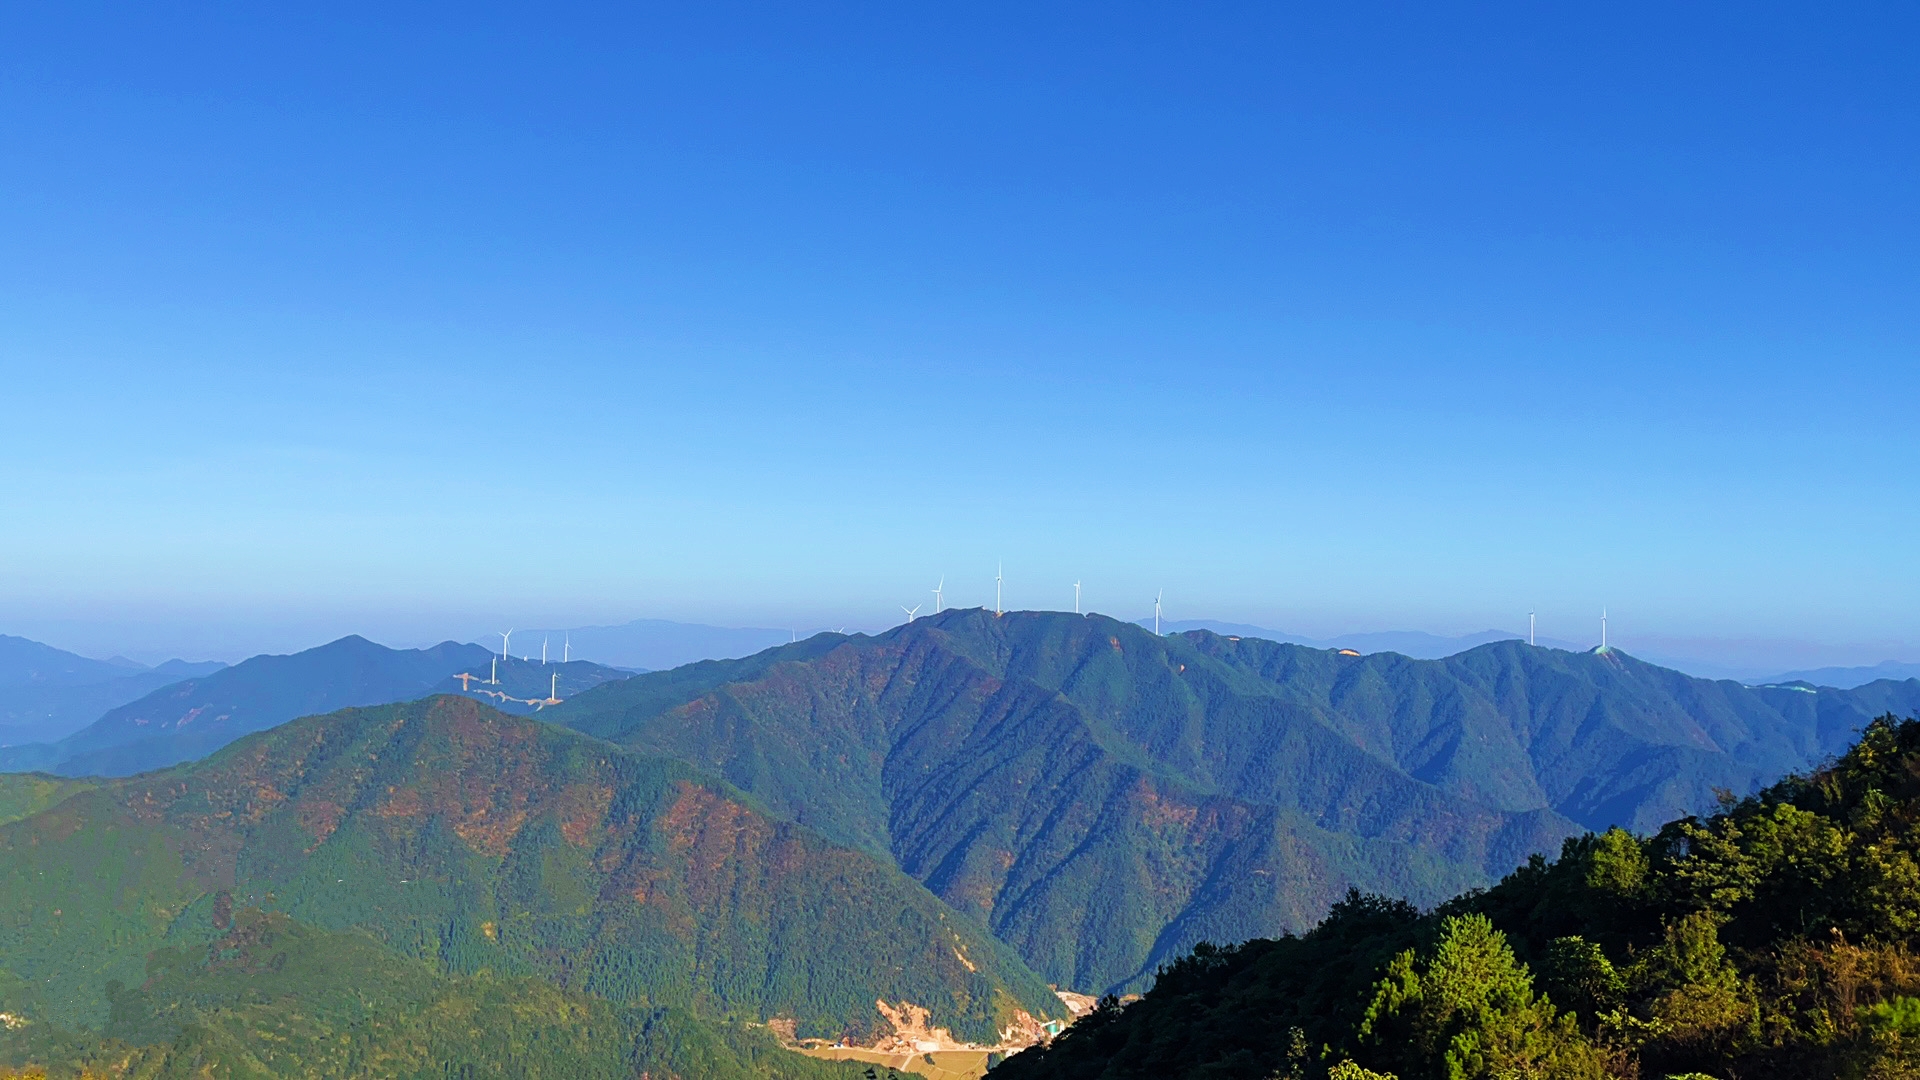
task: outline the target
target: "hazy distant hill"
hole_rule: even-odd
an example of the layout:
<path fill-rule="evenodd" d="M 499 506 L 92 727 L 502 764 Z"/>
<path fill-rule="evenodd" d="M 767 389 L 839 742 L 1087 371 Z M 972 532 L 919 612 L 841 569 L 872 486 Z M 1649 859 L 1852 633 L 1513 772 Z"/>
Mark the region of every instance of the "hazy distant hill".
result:
<path fill-rule="evenodd" d="M 452 975 L 533 976 L 571 993 L 753 1020 L 789 1017 L 803 1034 L 871 1033 L 883 1023 L 874 1002 L 914 1002 L 959 1036 L 991 1041 L 1024 1010 L 1037 1017 L 1064 1016 L 1059 1000 L 1004 946 L 888 864 L 756 811 L 736 791 L 680 762 L 640 756 L 566 730 L 451 695 L 301 719 L 248 737 L 203 761 L 82 791 L 0 831 L 0 1001 L 11 987 L 31 1000 L 33 1018 L 64 1026 L 108 1020 L 110 979 L 129 987 L 155 982 L 150 953 L 175 944 L 190 969 L 229 912 L 264 906 L 318 931 L 361 931 L 383 947 Z M 351 980 L 352 967 L 316 976 Z"/>
<path fill-rule="evenodd" d="M 0 635 L 0 747 L 59 739 L 97 719 L 108 710 L 137 699 L 162 686 L 210 673 L 226 666 L 217 662 L 191 663 L 174 659 L 151 669 L 125 660 L 97 661 L 22 638 Z"/>
<path fill-rule="evenodd" d="M 484 666 L 490 656 L 483 648 L 449 642 L 424 650 L 393 650 L 354 635 L 292 655 L 256 657 L 206 676 L 174 683 L 106 713 L 87 727 L 53 743 L 0 748 L 0 770 L 38 770 L 67 775 L 126 775 L 202 756 L 236 738 L 299 717 L 349 706 L 384 703 L 420 697 L 455 672 Z"/>
<path fill-rule="evenodd" d="M 1817 686 L 1851 689 L 1879 680 L 1903 681 L 1920 677 L 1920 663 L 1886 661 L 1877 665 L 1865 667 L 1831 667 L 1787 672 L 1761 681 L 1770 684 L 1802 682 Z"/>
<path fill-rule="evenodd" d="M 101 682 L 143 670 L 142 665 L 127 661 L 105 661 L 95 660 L 16 636 L 0 635 L 0 688 L 27 685 L 65 686 Z"/>
<path fill-rule="evenodd" d="M 893 860 L 955 906 L 981 918 L 1054 982 L 1088 991 L 1143 985 L 1155 966 L 1201 939 L 1232 940 L 1308 927 L 1350 885 L 1427 902 L 1493 878 L 1583 827 L 1656 824 L 1681 810 L 1710 808 L 1716 786 L 1742 790 L 1835 750 L 1873 714 L 1920 705 L 1920 684 L 1880 684 L 1849 693 L 1760 690 L 1690 678 L 1616 653 L 1575 653 L 1498 641 L 1438 662 L 1387 653 L 1364 657 L 1199 631 L 1163 637 L 1106 617 L 965 610 L 923 618 L 876 637 L 824 635 L 741 660 L 704 663 L 601 686 L 550 712 L 549 718 L 648 752 L 674 755 L 720 773 L 779 813 Z"/>
<path fill-rule="evenodd" d="M 110 710 L 138 699 L 162 687 L 210 674 L 226 667 L 225 663 L 171 660 L 153 668 L 129 674 L 122 668 L 119 675 L 101 682 L 72 685 L 26 685 L 0 688 L 0 747 L 58 740 L 88 725 Z"/>

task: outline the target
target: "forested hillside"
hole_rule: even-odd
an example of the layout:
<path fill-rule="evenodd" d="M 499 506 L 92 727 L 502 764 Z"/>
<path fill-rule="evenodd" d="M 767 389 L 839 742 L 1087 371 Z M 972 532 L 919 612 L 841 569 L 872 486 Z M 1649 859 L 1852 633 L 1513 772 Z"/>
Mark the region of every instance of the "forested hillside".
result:
<path fill-rule="evenodd" d="M 1349 886 L 1429 904 L 1498 876 L 1585 828 L 1648 827 L 1678 812 L 1710 808 L 1716 787 L 1742 792 L 1833 751 L 1879 710 L 1920 707 L 1920 683 L 1880 683 L 1842 694 L 1695 680 L 1615 652 L 1577 654 L 1501 641 L 1437 662 L 1384 654 L 1363 657 L 1199 631 L 1163 637 L 1105 617 L 963 610 L 916 620 L 878 637 L 824 635 L 740 660 L 703 663 L 605 685 L 547 713 L 548 718 L 650 753 L 675 756 L 725 777 L 780 814 L 895 862 L 950 903 L 984 921 L 1054 983 L 1079 990 L 1143 989 L 1155 968 L 1201 940 L 1231 940 L 1308 929 Z"/>
<path fill-rule="evenodd" d="M 58 1027 L 111 1025 L 120 1006 L 115 988 L 144 985 L 155 949 L 202 949 L 230 911 L 259 907 L 319 931 L 353 932 L 446 975 L 538 978 L 562 990 L 602 1000 L 756 1022 L 785 1019 L 802 1035 L 867 1037 L 888 1030 L 875 1001 L 919 1004 L 957 1037 L 994 1045 L 1006 1030 L 1065 1015 L 1061 1002 L 1004 946 L 889 865 L 755 810 L 739 793 L 677 761 L 643 757 L 551 725 L 505 715 L 463 697 L 447 697 L 307 718 L 246 738 L 202 762 L 88 789 L 0 829 L 0 1008 Z"/>
<path fill-rule="evenodd" d="M 1464 894 L 1427 915 L 1397 900 L 1352 894 L 1309 934 L 1222 948 L 1203 946 L 1163 971 L 1150 993 L 1127 1007 L 1111 1000 L 1048 1046 L 1017 1054 L 992 1073 L 996 1080 L 1171 1078 L 1475 1080 L 1508 1077 L 1874 1078 L 1886 1080 L 1920 1075 L 1920 721 L 1880 718 L 1831 766 L 1780 781 L 1709 816 L 1679 818 L 1645 839 L 1617 829 L 1567 840 L 1557 860 L 1534 859 L 1489 890 Z"/>
<path fill-rule="evenodd" d="M 321 931 L 280 913 L 214 908 L 202 942 L 164 946 L 150 957 L 141 983 L 114 987 L 109 1016 L 99 1031 L 66 1027 L 34 1017 L 33 1006 L 9 1001 L 13 1023 L 0 1032 L 0 1075 L 115 1078 L 286 1077 L 476 1078 L 513 1076 L 533 1080 L 616 1080 L 644 1076 L 713 1080 L 856 1080 L 861 1074 L 854 1066 L 815 1061 L 780 1048 L 771 1033 L 734 1022 L 703 1020 L 680 1008 L 611 1003 L 527 976 L 444 975 L 425 963 L 400 957 L 359 933 Z M 19 987 L 3 987 L 8 997 L 19 997 Z"/>

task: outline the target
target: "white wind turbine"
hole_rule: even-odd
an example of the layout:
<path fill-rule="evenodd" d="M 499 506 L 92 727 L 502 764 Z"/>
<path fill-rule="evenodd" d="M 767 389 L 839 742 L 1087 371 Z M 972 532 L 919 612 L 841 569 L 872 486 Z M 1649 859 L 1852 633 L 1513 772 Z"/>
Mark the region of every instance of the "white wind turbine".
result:
<path fill-rule="evenodd" d="M 996 616 L 1003 615 L 1002 594 L 1003 570 L 1003 562 L 997 565 L 996 576 Z"/>
<path fill-rule="evenodd" d="M 1081 582 L 1077 581 L 1073 585 L 1075 592 L 1075 607 L 1074 609 L 1076 614 L 1081 614 Z"/>
<path fill-rule="evenodd" d="M 511 629 L 501 634 L 503 641 L 503 646 L 501 652 L 501 659 L 507 659 L 509 654 L 510 636 L 513 631 Z"/>
<path fill-rule="evenodd" d="M 1530 609 L 1529 616 L 1529 645 L 1532 646 L 1536 644 L 1535 637 L 1535 622 L 1536 616 L 1535 611 Z"/>
<path fill-rule="evenodd" d="M 570 663 L 570 632 L 563 639 L 563 663 Z"/>
<path fill-rule="evenodd" d="M 543 635 L 542 654 L 542 666 L 546 666 L 548 662 L 548 638 Z"/>
<path fill-rule="evenodd" d="M 906 613 L 908 623 L 917 617 L 917 613 L 922 605 L 916 605 L 910 610 L 902 604 L 901 610 Z"/>
<path fill-rule="evenodd" d="M 1161 602 L 1163 595 L 1163 589 L 1156 594 L 1154 613 L 1155 625 L 1155 632 L 1156 636 L 1160 635 L 1161 615 Z"/>
<path fill-rule="evenodd" d="M 944 583 L 944 574 L 937 585 L 932 591 L 935 598 L 935 610 L 934 614 L 939 614 L 942 609 L 942 594 Z"/>

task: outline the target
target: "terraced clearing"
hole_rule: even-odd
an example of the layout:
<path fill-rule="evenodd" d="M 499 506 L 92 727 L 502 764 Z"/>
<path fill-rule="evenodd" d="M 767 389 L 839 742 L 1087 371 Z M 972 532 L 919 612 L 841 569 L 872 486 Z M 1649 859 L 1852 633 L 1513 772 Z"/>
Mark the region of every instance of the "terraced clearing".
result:
<path fill-rule="evenodd" d="M 986 1075 L 989 1052 L 980 1050 L 935 1051 L 928 1053 L 887 1052 L 847 1047 L 799 1048 L 798 1053 L 824 1060 L 858 1061 L 886 1067 L 899 1072 L 909 1072 L 934 1080 L 978 1080 Z"/>

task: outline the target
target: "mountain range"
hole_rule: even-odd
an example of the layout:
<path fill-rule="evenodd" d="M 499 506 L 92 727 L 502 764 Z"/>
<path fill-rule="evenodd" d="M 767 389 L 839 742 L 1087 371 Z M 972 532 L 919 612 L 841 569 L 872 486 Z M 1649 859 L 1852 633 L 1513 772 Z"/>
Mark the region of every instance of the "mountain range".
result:
<path fill-rule="evenodd" d="M 740 660 L 708 662 L 603 685 L 549 712 L 546 718 L 644 752 L 677 757 L 725 778 L 779 814 L 894 862 L 948 902 L 990 927 L 1054 984 L 1089 992 L 1143 988 L 1158 965 L 1201 940 L 1230 940 L 1307 928 L 1351 885 L 1427 903 L 1490 880 L 1583 829 L 1653 826 L 1833 753 L 1875 714 L 1920 707 L 1920 681 L 1877 683 L 1850 691 L 1762 688 L 1692 678 L 1613 651 L 1577 653 L 1500 640 L 1442 660 L 1356 655 L 1196 630 L 1162 637 L 1106 616 L 972 610 L 927 616 L 875 637 L 824 634 Z"/>
<path fill-rule="evenodd" d="M 217 671 L 225 665 L 218 662 L 168 661 L 152 668 L 121 658 L 99 661 L 19 637 L 0 635 L 0 746 L 57 740 L 100 717 L 104 712 L 137 699 L 162 686 Z"/>
<path fill-rule="evenodd" d="M 1799 682 L 1818 687 L 1849 689 L 1882 680 L 1905 680 L 1920 678 L 1920 663 L 1886 661 L 1876 665 L 1859 667 L 1828 667 L 1786 672 L 1765 680 L 1766 683 L 1780 684 Z"/>
<path fill-rule="evenodd" d="M 203 676 L 175 682 L 109 711 L 84 728 L 54 742 L 0 748 L 0 770 L 43 771 L 64 775 L 127 775 L 200 757 L 244 735 L 305 716 L 349 706 L 386 703 L 419 697 L 460 670 L 484 671 L 493 655 L 478 646 L 448 642 L 423 650 L 392 650 L 354 635 L 298 654 L 256 657 Z"/>
<path fill-rule="evenodd" d="M 1569 651 L 1498 639 L 1440 660 L 1346 652 L 1197 629 L 1162 636 L 1105 616 L 967 609 L 922 617 L 878 635 L 821 634 L 747 656 L 634 675 L 595 665 L 503 661 L 475 645 L 395 651 L 352 637 L 295 656 L 258 658 L 148 696 L 57 745 L 0 751 L 11 768 L 36 751 L 68 775 L 162 769 L 125 779 L 0 775 L 0 963 L 0 1009 L 40 1019 L 41 1057 L 119 1038 L 130 1055 L 191 1030 L 232 1042 L 225 1054 L 272 1054 L 231 1011 L 257 1007 L 321 1056 L 349 1029 L 368 1031 L 367 1054 L 402 1035 L 352 1027 L 374 997 L 419 1010 L 493 1008 L 519 994 L 553 1017 L 586 1016 L 645 1060 L 667 1062 L 662 1044 L 705 1047 L 714 1075 L 772 1076 L 791 1062 L 750 1025 L 861 1042 L 911 1031 L 991 1046 L 1065 1015 L 1049 987 L 1093 993 L 1140 991 L 1197 944 L 1305 932 L 1353 887 L 1428 905 L 1489 883 L 1569 838 L 1618 824 L 1644 831 L 1837 753 L 1874 715 L 1920 711 L 1920 679 L 1841 689 L 1699 680 L 1613 650 Z M 383 988 L 355 1006 L 286 989 L 279 1006 L 231 998 L 234 956 L 253 966 L 367 963 Z M 415 1031 L 474 1061 L 499 1061 L 500 1046 Z M 538 1037 L 566 1046 L 581 1033 L 561 1023 Z"/>

